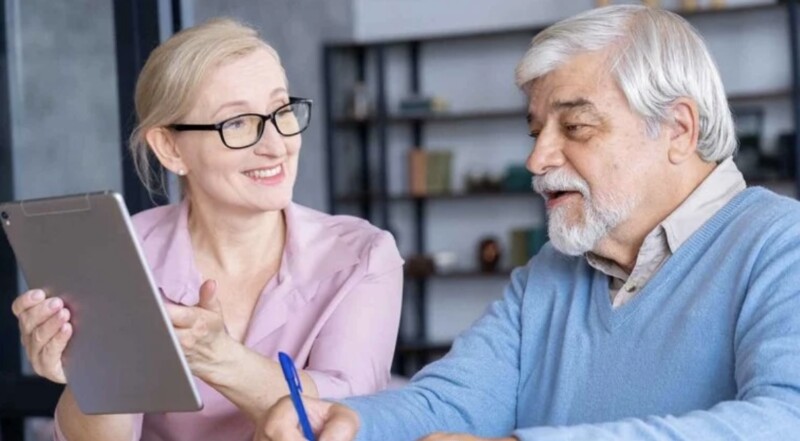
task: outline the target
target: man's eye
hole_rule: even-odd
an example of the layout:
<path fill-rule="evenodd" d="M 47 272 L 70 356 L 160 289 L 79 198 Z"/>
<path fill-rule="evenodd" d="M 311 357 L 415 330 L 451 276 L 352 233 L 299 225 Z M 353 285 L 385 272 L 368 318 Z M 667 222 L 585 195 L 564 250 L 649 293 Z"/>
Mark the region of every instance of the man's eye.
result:
<path fill-rule="evenodd" d="M 570 133 L 574 133 L 579 131 L 585 127 L 585 125 L 579 124 L 568 124 L 564 126 L 566 131 Z"/>
<path fill-rule="evenodd" d="M 540 132 L 536 131 L 530 131 L 528 134 L 529 137 L 535 139 L 538 137 Z"/>

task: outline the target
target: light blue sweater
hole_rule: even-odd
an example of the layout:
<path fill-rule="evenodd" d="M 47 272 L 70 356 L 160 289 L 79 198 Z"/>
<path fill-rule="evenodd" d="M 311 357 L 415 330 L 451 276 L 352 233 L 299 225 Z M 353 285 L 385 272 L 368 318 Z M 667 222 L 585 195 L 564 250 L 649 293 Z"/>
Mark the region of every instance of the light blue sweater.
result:
<path fill-rule="evenodd" d="M 589 267 L 584 258 L 563 256 L 547 245 L 526 267 L 515 270 L 502 300 L 491 305 L 484 316 L 458 338 L 448 356 L 422 370 L 405 389 L 344 400 L 360 414 L 362 425 L 358 439 L 373 441 L 411 441 L 434 431 L 467 432 L 486 437 L 514 436 L 524 441 L 642 440 L 647 441 L 688 440 L 712 441 L 800 439 L 800 203 L 758 188 L 742 191 L 681 246 L 635 298 L 615 311 L 610 304 L 607 276 Z"/>

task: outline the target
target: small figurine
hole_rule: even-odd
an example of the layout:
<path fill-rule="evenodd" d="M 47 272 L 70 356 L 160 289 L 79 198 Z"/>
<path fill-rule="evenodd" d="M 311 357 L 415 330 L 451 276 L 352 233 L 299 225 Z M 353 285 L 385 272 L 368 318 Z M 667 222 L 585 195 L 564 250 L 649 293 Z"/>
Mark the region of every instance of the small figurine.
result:
<path fill-rule="evenodd" d="M 478 251 L 479 267 L 482 272 L 493 272 L 497 271 L 501 255 L 501 251 L 500 246 L 496 238 L 488 237 L 481 240 L 479 244 Z"/>

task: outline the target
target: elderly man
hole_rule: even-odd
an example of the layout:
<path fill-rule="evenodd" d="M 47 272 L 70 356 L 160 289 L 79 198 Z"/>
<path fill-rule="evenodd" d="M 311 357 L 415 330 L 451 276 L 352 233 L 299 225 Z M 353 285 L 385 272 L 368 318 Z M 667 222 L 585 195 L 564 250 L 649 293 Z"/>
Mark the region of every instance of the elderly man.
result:
<path fill-rule="evenodd" d="M 403 389 L 331 403 L 306 399 L 312 423 L 321 441 L 369 440 L 386 441 L 425 440 L 472 440 L 495 437 L 520 441 L 613 440 L 796 440 L 800 433 L 800 203 L 759 188 L 748 188 L 731 158 L 735 148 L 734 128 L 719 75 L 700 37 L 688 23 L 671 12 L 634 6 L 615 6 L 589 11 L 559 23 L 538 34 L 517 69 L 517 83 L 529 97 L 529 127 L 536 144 L 528 160 L 536 189 L 547 201 L 551 242 L 526 267 L 515 270 L 502 300 L 494 303 L 475 325 L 458 338 L 448 356 L 426 367 Z M 302 440 L 291 403 L 284 400 L 271 410 L 256 439 Z"/>

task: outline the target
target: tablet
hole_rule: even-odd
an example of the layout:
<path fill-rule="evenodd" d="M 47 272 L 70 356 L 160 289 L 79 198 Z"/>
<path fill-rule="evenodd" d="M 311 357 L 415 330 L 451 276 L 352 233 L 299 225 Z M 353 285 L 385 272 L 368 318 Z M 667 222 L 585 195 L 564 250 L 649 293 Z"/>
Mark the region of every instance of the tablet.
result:
<path fill-rule="evenodd" d="M 202 409 L 202 403 L 135 234 L 125 205 L 120 195 L 112 192 L 102 192 L 63 197 L 0 203 L 0 220 L 29 287 L 43 289 L 48 297 L 60 296 L 70 311 L 73 334 L 64 352 L 63 362 L 67 381 L 82 412 L 92 414 L 194 411 Z"/>

